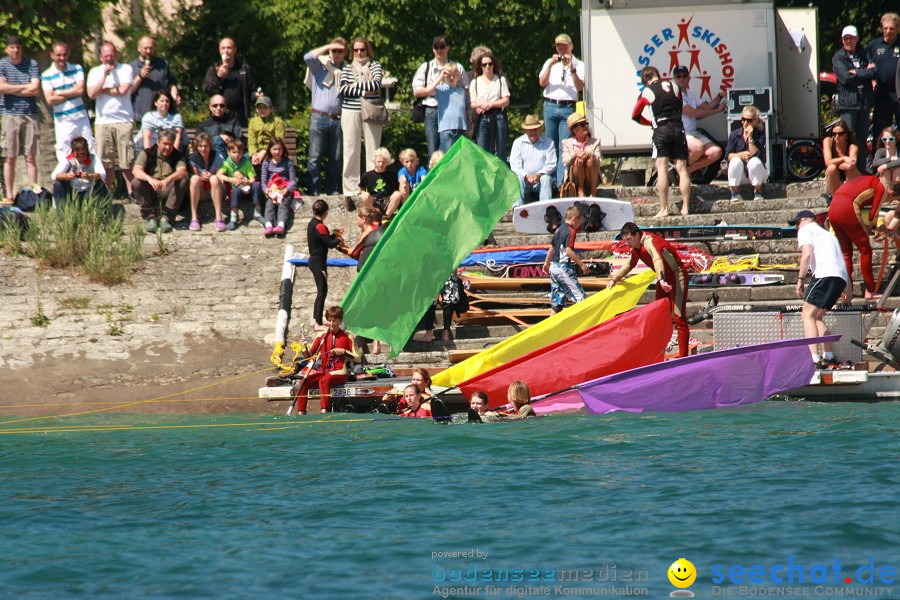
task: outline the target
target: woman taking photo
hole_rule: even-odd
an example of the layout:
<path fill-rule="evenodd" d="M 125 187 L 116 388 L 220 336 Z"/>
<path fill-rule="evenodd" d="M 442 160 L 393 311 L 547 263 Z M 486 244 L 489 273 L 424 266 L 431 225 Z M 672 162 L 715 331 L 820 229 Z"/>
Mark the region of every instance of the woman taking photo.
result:
<path fill-rule="evenodd" d="M 469 85 L 470 103 L 474 118 L 479 122 L 476 128 L 477 142 L 480 147 L 496 156 L 505 162 L 507 158 L 506 152 L 508 131 L 506 110 L 510 102 L 509 83 L 503 74 L 500 61 L 488 50 L 475 63 L 475 77 Z"/>
<path fill-rule="evenodd" d="M 826 202 L 830 203 L 833 195 L 842 182 L 861 175 L 857 167 L 857 159 L 859 150 L 855 136 L 845 121 L 839 121 L 832 128 L 830 134 L 823 139 L 823 148 L 824 162 L 826 166 L 825 172 L 826 188 Z"/>
<path fill-rule="evenodd" d="M 366 38 L 359 36 L 351 42 L 352 61 L 346 62 L 341 72 L 339 91 L 342 99 L 341 125 L 343 140 L 343 195 L 351 196 L 357 194 L 360 181 L 361 135 L 365 137 L 366 155 L 366 171 L 371 171 L 374 166 L 374 151 L 381 146 L 383 124 L 363 121 L 362 102 L 366 99 L 381 102 L 382 65 L 374 57 L 372 46 Z"/>

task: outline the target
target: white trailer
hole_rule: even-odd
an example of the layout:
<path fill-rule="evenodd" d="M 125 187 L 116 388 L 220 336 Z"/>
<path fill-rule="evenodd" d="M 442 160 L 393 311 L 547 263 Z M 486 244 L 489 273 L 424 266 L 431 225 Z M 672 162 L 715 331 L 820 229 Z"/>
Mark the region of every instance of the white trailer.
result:
<path fill-rule="evenodd" d="M 586 111 L 594 133 L 601 138 L 604 155 L 647 154 L 650 150 L 650 130 L 629 118 L 641 89 L 640 70 L 647 65 L 656 66 L 664 79 L 670 79 L 675 66 L 688 66 L 692 77 L 691 88 L 704 102 L 724 90 L 730 97 L 728 116 L 715 115 L 697 123 L 724 144 L 729 130 L 729 114 L 733 120 L 749 98 L 769 97 L 771 107 L 766 118 L 770 141 L 779 153 L 783 148 L 782 139 L 820 138 L 816 9 L 775 9 L 772 0 L 582 0 L 581 39 L 588 80 L 584 92 Z"/>

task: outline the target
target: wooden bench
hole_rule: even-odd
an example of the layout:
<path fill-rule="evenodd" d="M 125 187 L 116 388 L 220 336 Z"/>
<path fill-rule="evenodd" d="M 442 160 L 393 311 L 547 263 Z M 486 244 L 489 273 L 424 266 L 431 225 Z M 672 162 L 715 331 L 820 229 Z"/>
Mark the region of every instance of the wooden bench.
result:
<path fill-rule="evenodd" d="M 293 127 L 286 126 L 284 140 L 288 153 L 288 157 L 297 165 L 297 130 Z M 197 128 L 186 128 L 185 131 L 188 137 L 188 142 L 192 145 L 197 132 Z"/>

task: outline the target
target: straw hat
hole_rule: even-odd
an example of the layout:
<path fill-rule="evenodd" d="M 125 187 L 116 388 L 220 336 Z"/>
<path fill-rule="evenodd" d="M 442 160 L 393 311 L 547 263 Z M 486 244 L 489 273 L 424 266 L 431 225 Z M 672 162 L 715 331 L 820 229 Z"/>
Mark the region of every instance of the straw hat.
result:
<path fill-rule="evenodd" d="M 569 115 L 567 119 L 567 128 L 571 131 L 576 124 L 583 123 L 587 123 L 586 117 L 576 112 Z"/>
<path fill-rule="evenodd" d="M 525 118 L 521 126 L 523 130 L 537 129 L 543 126 L 544 122 L 537 117 L 537 115 L 529 114 Z"/>

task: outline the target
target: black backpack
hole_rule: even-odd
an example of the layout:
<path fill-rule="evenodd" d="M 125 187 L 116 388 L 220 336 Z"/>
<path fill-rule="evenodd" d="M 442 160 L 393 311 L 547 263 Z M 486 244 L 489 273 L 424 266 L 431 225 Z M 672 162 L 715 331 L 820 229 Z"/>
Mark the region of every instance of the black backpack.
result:
<path fill-rule="evenodd" d="M 38 204 L 52 205 L 52 194 L 47 190 L 41 187 L 38 193 L 29 188 L 19 190 L 15 198 L 15 205 L 21 210 L 25 212 L 31 212 L 35 210 Z"/>

